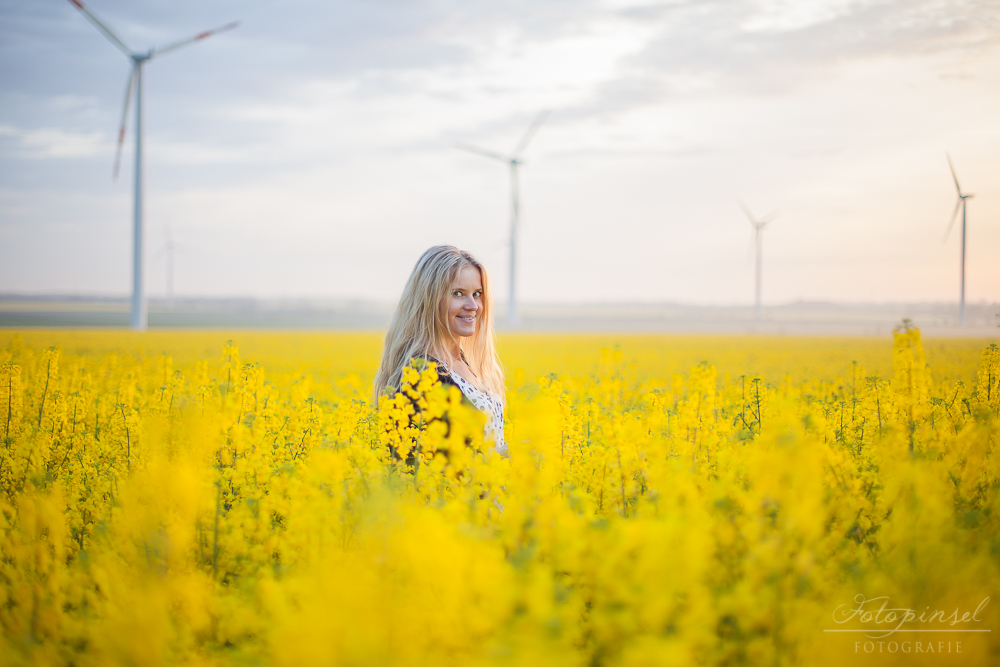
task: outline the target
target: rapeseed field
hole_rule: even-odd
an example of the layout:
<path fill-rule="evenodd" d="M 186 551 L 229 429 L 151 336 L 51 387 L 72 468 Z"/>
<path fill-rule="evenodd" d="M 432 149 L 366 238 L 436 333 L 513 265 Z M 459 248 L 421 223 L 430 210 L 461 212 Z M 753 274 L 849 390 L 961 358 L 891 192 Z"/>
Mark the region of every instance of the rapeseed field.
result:
<path fill-rule="evenodd" d="M 499 457 L 482 439 L 482 418 L 433 382 L 433 370 L 409 373 L 407 390 L 422 398 L 422 420 L 413 421 L 410 401 L 389 399 L 373 410 L 370 391 L 381 342 L 375 334 L 166 333 L 0 332 L 0 665 L 844 665 L 1000 665 L 1000 611 L 1000 501 L 996 452 L 1000 422 L 1000 350 L 988 340 L 925 340 L 906 322 L 891 340 L 740 337 L 507 335 L 499 345 L 508 373 L 508 458 Z"/>

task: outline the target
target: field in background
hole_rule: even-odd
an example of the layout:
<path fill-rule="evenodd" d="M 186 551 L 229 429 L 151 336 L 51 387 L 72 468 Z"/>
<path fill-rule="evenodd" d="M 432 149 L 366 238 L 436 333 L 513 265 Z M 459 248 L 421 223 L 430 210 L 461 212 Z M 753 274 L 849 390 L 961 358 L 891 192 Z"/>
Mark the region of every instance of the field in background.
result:
<path fill-rule="evenodd" d="M 870 375 L 891 376 L 893 360 L 890 335 L 886 338 L 704 335 L 655 335 L 621 332 L 600 334 L 502 333 L 499 337 L 499 349 L 511 389 L 549 373 L 578 375 L 597 368 L 601 349 L 617 350 L 636 383 L 686 372 L 701 363 L 712 363 L 721 377 L 758 376 L 775 385 L 786 376 L 831 381 L 849 376 L 854 362 Z M 0 330 L 0 350 L 20 339 L 35 348 L 57 346 L 67 354 L 95 358 L 111 355 L 130 357 L 143 364 L 167 354 L 181 368 L 216 357 L 228 339 L 236 342 L 244 357 L 273 372 L 306 372 L 325 383 L 333 383 L 346 374 L 357 374 L 360 382 L 370 385 L 381 354 L 382 333 L 341 333 L 242 331 L 151 331 L 143 334 L 89 330 L 69 332 L 55 329 L 19 332 Z M 933 380 L 973 383 L 981 351 L 992 342 L 1000 342 L 999 336 L 991 338 L 927 338 L 923 342 Z"/>
<path fill-rule="evenodd" d="M 523 304 L 521 328 L 526 331 L 722 333 L 749 333 L 795 335 L 889 336 L 904 318 L 911 320 L 928 336 L 995 336 L 1000 330 L 1000 304 L 968 303 L 967 327 L 958 327 L 958 307 L 954 304 L 862 304 L 794 303 L 763 307 L 761 321 L 756 320 L 751 306 L 702 306 L 671 304 Z M 180 299 L 173 303 L 155 299 L 150 302 L 149 320 L 151 328 L 183 328 L 309 330 L 386 330 L 393 305 L 354 301 L 222 299 Z M 0 327 L 128 327 L 130 303 L 125 299 L 13 297 L 0 295 Z M 501 303 L 497 322 L 502 330 L 505 326 L 505 314 Z"/>
<path fill-rule="evenodd" d="M 482 421 L 447 394 L 421 385 L 435 374 L 410 378 L 427 401 L 425 414 L 447 415 L 451 427 L 408 428 L 408 401 L 386 401 L 374 412 L 369 391 L 380 348 L 379 334 L 182 331 L 38 331 L 0 331 L 0 627 L 4 664 L 544 665 L 989 665 L 1000 659 L 1000 606 L 984 600 L 1000 586 L 1000 481 L 995 452 L 1000 436 L 1000 354 L 993 339 L 922 338 L 916 329 L 881 338 L 513 334 L 500 335 L 500 350 L 508 370 L 508 460 L 482 442 Z M 850 610 L 876 611 L 884 595 L 892 607 L 975 614 L 975 620 L 949 625 L 946 619 L 874 621 Z M 933 635 L 888 631 L 899 624 L 903 630 L 947 630 Z"/>

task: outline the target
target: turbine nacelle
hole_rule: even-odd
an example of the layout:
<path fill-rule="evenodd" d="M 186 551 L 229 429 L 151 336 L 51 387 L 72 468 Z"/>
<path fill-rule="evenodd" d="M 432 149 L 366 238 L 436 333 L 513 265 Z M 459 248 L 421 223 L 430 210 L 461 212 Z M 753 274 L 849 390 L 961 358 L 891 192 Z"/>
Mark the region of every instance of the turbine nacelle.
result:
<path fill-rule="evenodd" d="M 761 218 L 757 219 L 743 202 L 739 202 L 739 205 L 750 223 L 755 229 L 762 229 L 780 215 L 780 210 L 775 210 Z"/>

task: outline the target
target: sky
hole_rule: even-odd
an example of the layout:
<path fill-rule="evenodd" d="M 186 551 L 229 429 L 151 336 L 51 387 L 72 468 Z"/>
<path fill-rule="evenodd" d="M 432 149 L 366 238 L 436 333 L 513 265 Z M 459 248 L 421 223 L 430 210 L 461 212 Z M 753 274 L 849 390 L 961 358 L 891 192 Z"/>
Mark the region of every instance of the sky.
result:
<path fill-rule="evenodd" d="M 754 297 L 753 231 L 738 202 L 759 216 L 778 211 L 763 236 L 763 302 L 958 302 L 961 218 L 944 240 L 957 195 L 945 155 L 949 152 L 968 201 L 967 300 L 1000 302 L 1000 3 L 954 0 L 670 0 L 285 0 L 281 3 L 250 0 L 90 0 L 86 6 L 138 52 L 238 20 L 240 27 L 151 59 L 144 69 L 146 278 L 150 297 L 167 293 L 168 235 L 175 247 L 173 289 L 177 296 L 396 300 L 418 256 L 431 245 L 452 244 L 472 252 L 489 267 L 501 302 L 509 282 L 510 187 L 506 165 L 456 148 L 465 142 L 507 155 L 543 109 L 550 113 L 523 154 L 517 288 L 523 302 L 676 302 L 688 304 L 752 304 Z M 68 0 L 0 0 L 0 293 L 128 295 L 131 287 L 133 117 L 129 119 L 120 177 L 111 177 L 129 62 Z"/>

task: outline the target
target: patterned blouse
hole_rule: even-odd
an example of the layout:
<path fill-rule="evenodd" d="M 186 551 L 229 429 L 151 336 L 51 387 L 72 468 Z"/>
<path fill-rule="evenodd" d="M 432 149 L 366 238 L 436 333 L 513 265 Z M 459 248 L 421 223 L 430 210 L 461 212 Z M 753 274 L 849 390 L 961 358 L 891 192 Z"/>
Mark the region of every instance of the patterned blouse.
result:
<path fill-rule="evenodd" d="M 462 392 L 481 412 L 487 416 L 487 423 L 485 427 L 485 436 L 487 440 L 493 440 L 496 451 L 503 456 L 508 456 L 508 448 L 504 438 L 503 405 L 499 399 L 486 392 L 476 388 L 459 374 L 453 372 L 449 375 Z"/>

